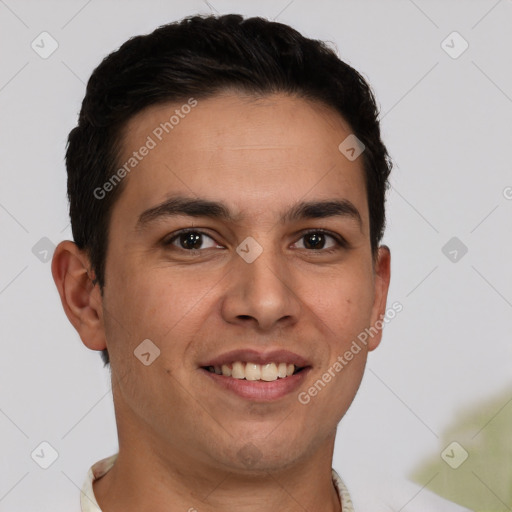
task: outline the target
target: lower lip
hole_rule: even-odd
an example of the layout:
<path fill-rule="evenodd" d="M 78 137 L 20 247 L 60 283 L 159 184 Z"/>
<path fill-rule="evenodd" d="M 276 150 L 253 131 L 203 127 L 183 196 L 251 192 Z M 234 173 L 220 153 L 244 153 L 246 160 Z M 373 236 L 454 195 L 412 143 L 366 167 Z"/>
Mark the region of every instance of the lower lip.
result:
<path fill-rule="evenodd" d="M 203 368 L 199 368 L 217 384 L 245 399 L 266 402 L 279 399 L 297 390 L 303 383 L 311 367 L 307 367 L 299 372 L 291 376 L 284 378 L 279 378 L 274 381 L 251 381 L 243 379 L 237 379 L 214 373 Z"/>

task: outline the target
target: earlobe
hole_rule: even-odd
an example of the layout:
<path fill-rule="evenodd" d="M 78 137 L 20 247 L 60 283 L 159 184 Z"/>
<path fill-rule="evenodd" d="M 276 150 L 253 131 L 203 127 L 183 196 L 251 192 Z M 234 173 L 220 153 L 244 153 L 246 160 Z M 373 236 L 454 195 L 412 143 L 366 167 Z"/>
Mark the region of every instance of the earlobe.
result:
<path fill-rule="evenodd" d="M 377 262 L 375 262 L 374 277 L 374 301 L 371 322 L 371 326 L 378 331 L 374 336 L 370 337 L 368 344 L 368 350 L 371 351 L 379 346 L 382 336 L 382 330 L 384 323 L 382 320 L 386 313 L 386 306 L 391 274 L 391 256 L 389 247 L 383 245 L 378 248 Z"/>
<path fill-rule="evenodd" d="M 56 247 L 52 261 L 52 275 L 60 296 L 63 307 L 67 317 L 79 334 L 84 344 L 92 350 L 103 350 L 106 346 L 103 324 L 102 299 L 98 288 L 93 281 L 94 277 L 91 273 L 89 260 L 85 253 L 78 248 L 75 243 L 68 241 L 63 241 Z"/>

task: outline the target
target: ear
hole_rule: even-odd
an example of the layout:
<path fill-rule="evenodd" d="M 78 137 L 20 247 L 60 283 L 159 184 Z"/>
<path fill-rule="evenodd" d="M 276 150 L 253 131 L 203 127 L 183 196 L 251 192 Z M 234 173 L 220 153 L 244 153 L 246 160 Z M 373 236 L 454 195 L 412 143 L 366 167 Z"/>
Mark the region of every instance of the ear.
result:
<path fill-rule="evenodd" d="M 372 310 L 370 328 L 379 325 L 386 312 L 386 304 L 390 280 L 390 265 L 391 257 L 390 250 L 387 246 L 383 245 L 378 248 L 377 260 L 374 264 L 374 302 Z M 368 351 L 374 350 L 380 343 L 382 336 L 382 328 L 379 328 L 377 333 L 368 339 Z"/>
<path fill-rule="evenodd" d="M 106 348 L 106 341 L 103 322 L 103 305 L 99 285 L 93 283 L 94 276 L 90 268 L 90 262 L 85 252 L 80 250 L 72 241 L 62 241 L 56 248 L 53 256 L 51 269 L 53 278 L 59 293 L 64 310 L 69 320 L 79 334 L 84 345 L 93 350 L 102 350 Z"/>

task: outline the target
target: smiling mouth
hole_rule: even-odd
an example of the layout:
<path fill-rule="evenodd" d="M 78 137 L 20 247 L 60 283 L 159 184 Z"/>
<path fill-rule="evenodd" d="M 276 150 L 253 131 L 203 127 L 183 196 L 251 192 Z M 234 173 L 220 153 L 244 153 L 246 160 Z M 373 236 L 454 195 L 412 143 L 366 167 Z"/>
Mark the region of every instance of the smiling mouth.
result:
<path fill-rule="evenodd" d="M 258 364 L 250 362 L 235 361 L 229 364 L 224 364 L 220 366 L 206 366 L 202 368 L 212 373 L 223 376 L 240 380 L 257 381 L 271 382 L 280 379 L 285 379 L 302 371 L 306 367 L 299 367 L 290 363 L 276 363 Z"/>

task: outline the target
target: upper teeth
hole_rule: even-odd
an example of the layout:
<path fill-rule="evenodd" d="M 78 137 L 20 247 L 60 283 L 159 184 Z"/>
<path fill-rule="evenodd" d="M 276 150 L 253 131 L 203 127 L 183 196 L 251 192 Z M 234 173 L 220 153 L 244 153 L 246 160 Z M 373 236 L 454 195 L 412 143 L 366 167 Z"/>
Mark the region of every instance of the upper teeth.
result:
<path fill-rule="evenodd" d="M 221 366 L 208 367 L 208 370 L 217 374 L 238 379 L 272 381 L 293 375 L 296 368 L 294 364 L 280 363 L 269 363 L 262 365 L 249 362 L 246 363 L 238 361 L 231 364 L 224 364 Z"/>

